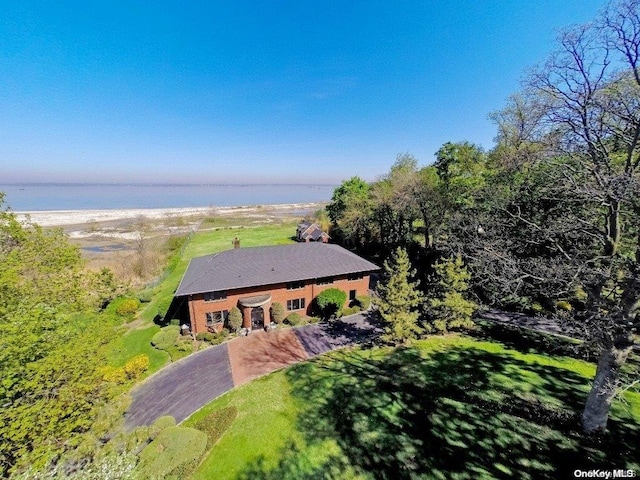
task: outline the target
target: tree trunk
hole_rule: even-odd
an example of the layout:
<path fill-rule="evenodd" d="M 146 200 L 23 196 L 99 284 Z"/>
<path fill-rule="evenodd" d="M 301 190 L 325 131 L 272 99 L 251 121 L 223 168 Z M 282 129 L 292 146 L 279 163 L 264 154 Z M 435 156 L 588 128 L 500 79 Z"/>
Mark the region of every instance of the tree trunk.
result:
<path fill-rule="evenodd" d="M 623 336 L 618 338 L 610 345 L 604 348 L 598 362 L 596 373 L 591 390 L 588 396 L 582 416 L 582 423 L 583 431 L 588 434 L 600 433 L 606 430 L 608 414 L 618 386 L 618 377 L 620 369 L 626 360 L 633 347 L 633 339 L 629 336 Z"/>
<path fill-rule="evenodd" d="M 621 233 L 620 218 L 620 202 L 618 201 L 610 200 L 605 217 L 605 230 L 606 234 L 605 241 L 605 255 L 610 256 L 614 255 L 617 253 L 619 245 Z"/>
<path fill-rule="evenodd" d="M 430 250 L 432 246 L 432 243 L 430 234 L 430 230 L 429 217 L 427 213 L 423 209 L 422 214 L 424 226 L 424 231 L 425 245 L 426 249 Z"/>

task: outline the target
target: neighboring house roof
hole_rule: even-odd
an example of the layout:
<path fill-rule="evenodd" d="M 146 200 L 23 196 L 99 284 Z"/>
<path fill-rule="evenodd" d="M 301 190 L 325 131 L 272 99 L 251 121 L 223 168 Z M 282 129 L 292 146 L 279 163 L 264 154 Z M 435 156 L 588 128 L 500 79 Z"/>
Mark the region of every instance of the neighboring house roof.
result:
<path fill-rule="evenodd" d="M 297 229 L 298 234 L 300 234 L 302 233 L 312 225 L 311 223 L 307 222 L 300 222 L 302 223 L 298 224 Z"/>
<path fill-rule="evenodd" d="M 310 237 L 314 242 L 323 237 L 329 238 L 328 234 L 326 234 L 318 224 L 314 223 L 303 222 L 299 224 L 297 230 L 297 234 L 299 238 L 305 240 Z"/>
<path fill-rule="evenodd" d="M 233 249 L 214 254 L 192 259 L 175 294 L 177 296 L 290 282 L 357 273 L 366 273 L 379 270 L 378 266 L 337 245 L 322 243 L 299 243 L 290 245 L 243 248 Z"/>

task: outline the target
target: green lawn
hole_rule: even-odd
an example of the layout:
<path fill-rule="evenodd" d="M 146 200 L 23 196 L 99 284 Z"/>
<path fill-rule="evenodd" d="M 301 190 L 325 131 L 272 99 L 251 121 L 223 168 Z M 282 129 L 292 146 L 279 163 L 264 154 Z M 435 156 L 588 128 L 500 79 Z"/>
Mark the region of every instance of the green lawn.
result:
<path fill-rule="evenodd" d="M 608 435 L 593 440 L 579 434 L 579 416 L 595 366 L 572 358 L 519 351 L 495 342 L 452 336 L 427 338 L 406 349 L 343 350 L 275 373 L 234 390 L 210 404 L 184 423 L 188 426 L 211 411 L 231 404 L 238 408 L 238 417 L 194 473 L 193 479 L 223 478 L 228 479 L 394 478 L 568 478 L 575 468 L 632 468 L 640 471 L 639 441 L 640 395 L 629 392 L 613 406 Z"/>
<path fill-rule="evenodd" d="M 110 365 L 121 366 L 129 359 L 139 354 L 147 354 L 150 359 L 150 367 L 147 374 L 151 374 L 158 370 L 168 362 L 169 355 L 150 346 L 151 338 L 160 328 L 152 322 L 157 314 L 164 314 L 183 275 L 191 259 L 195 257 L 217 252 L 232 248 L 232 241 L 236 236 L 240 239 L 242 247 L 285 244 L 294 242 L 291 238 L 295 233 L 297 222 L 293 220 L 277 224 L 251 226 L 250 221 L 245 218 L 240 218 L 233 220 L 225 220 L 242 228 L 226 228 L 197 232 L 188 241 L 174 268 L 166 273 L 161 282 L 154 288 L 151 301 L 145 304 L 141 313 L 142 324 L 140 328 L 133 329 L 125 334 L 110 357 Z M 243 222 L 248 225 L 243 227 Z"/>

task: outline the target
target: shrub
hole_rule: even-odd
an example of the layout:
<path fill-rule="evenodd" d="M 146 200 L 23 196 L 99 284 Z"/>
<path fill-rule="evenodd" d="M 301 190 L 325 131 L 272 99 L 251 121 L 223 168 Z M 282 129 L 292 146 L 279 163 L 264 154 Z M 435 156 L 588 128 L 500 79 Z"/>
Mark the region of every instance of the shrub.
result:
<path fill-rule="evenodd" d="M 538 302 L 533 302 L 530 309 L 531 313 L 535 314 L 540 313 L 542 313 L 544 310 L 543 306 Z"/>
<path fill-rule="evenodd" d="M 302 325 L 305 323 L 302 316 L 296 312 L 293 312 L 286 317 L 284 321 L 288 324 L 292 326 L 295 326 Z"/>
<path fill-rule="evenodd" d="M 196 340 L 201 341 L 210 342 L 214 339 L 214 334 L 210 332 L 201 332 L 197 334 L 196 335 Z"/>
<path fill-rule="evenodd" d="M 179 342 L 176 346 L 176 349 L 180 352 L 184 353 L 188 353 L 193 351 L 193 346 L 190 340 L 186 342 L 184 341 Z M 182 355 L 180 355 L 181 359 Z"/>
<path fill-rule="evenodd" d="M 214 335 L 210 342 L 212 345 L 216 345 L 221 343 L 228 337 L 229 333 L 227 330 L 222 330 L 222 331 Z"/>
<path fill-rule="evenodd" d="M 102 379 L 108 382 L 112 382 L 118 384 L 124 383 L 127 378 L 126 374 L 123 368 L 121 367 L 106 366 L 101 368 L 100 372 Z"/>
<path fill-rule="evenodd" d="M 556 303 L 556 307 L 561 310 L 566 311 L 571 311 L 573 307 L 572 306 L 568 301 L 562 300 L 557 302 Z"/>
<path fill-rule="evenodd" d="M 272 321 L 276 323 L 276 324 L 280 324 L 284 321 L 286 314 L 284 307 L 281 303 L 275 302 L 271 305 L 270 312 Z"/>
<path fill-rule="evenodd" d="M 180 326 L 169 326 L 163 328 L 152 337 L 151 344 L 156 348 L 162 350 L 167 350 L 174 345 L 175 345 L 180 335 Z"/>
<path fill-rule="evenodd" d="M 371 304 L 371 297 L 369 296 L 364 295 L 362 296 L 357 296 L 356 299 L 357 304 L 363 309 L 361 310 L 367 310 L 370 308 Z"/>
<path fill-rule="evenodd" d="M 157 419 L 149 428 L 149 439 L 154 440 L 163 430 L 167 428 L 176 426 L 176 421 L 173 416 L 165 415 L 167 416 L 162 416 Z"/>
<path fill-rule="evenodd" d="M 140 454 L 140 470 L 144 477 L 151 478 L 162 478 L 170 474 L 181 465 L 197 461 L 205 450 L 207 443 L 207 434 L 192 428 L 173 426 L 164 429 Z"/>
<path fill-rule="evenodd" d="M 117 302 L 116 311 L 117 314 L 122 317 L 133 317 L 137 311 L 140 305 L 140 301 L 138 299 L 130 298 L 125 298 Z"/>
<path fill-rule="evenodd" d="M 325 290 L 324 290 L 316 297 L 315 302 L 318 310 L 322 317 L 329 318 L 337 314 L 343 307 L 347 299 L 347 293 L 337 288 L 330 288 Z"/>
<path fill-rule="evenodd" d="M 360 304 L 356 301 L 353 302 L 353 304 L 349 305 L 349 307 L 354 314 L 363 310 Z"/>
<path fill-rule="evenodd" d="M 228 320 L 229 329 L 234 332 L 238 331 L 242 327 L 243 319 L 241 311 L 238 307 L 234 307 L 229 311 Z"/>
<path fill-rule="evenodd" d="M 151 301 L 153 297 L 153 290 L 149 289 L 145 289 L 138 293 L 137 297 L 140 302 L 143 303 L 147 303 Z"/>
<path fill-rule="evenodd" d="M 360 310 L 359 308 L 353 307 L 344 307 L 341 312 L 342 316 L 345 316 L 352 315 L 359 312 Z"/>
<path fill-rule="evenodd" d="M 137 378 L 144 372 L 148 370 L 150 362 L 148 356 L 145 354 L 140 354 L 127 361 L 123 368 L 126 374 L 129 379 L 133 379 Z"/>

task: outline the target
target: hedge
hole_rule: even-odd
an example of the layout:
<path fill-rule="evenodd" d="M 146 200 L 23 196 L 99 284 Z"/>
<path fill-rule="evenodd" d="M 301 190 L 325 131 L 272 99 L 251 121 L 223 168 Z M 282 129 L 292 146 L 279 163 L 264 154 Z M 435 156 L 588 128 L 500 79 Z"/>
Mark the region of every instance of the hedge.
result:
<path fill-rule="evenodd" d="M 236 406 L 228 406 L 212 412 L 207 416 L 194 424 L 194 428 L 195 428 L 207 434 L 208 438 L 206 450 L 208 450 L 218 441 L 233 422 L 237 415 L 238 411 Z"/>
<path fill-rule="evenodd" d="M 158 435 L 148 446 L 143 449 L 139 456 L 140 460 L 139 469 L 142 474 L 143 478 L 162 478 L 171 474 L 182 465 L 197 461 L 205 451 L 207 443 L 207 435 L 197 429 L 185 427 L 173 426 L 164 429 Z"/>

